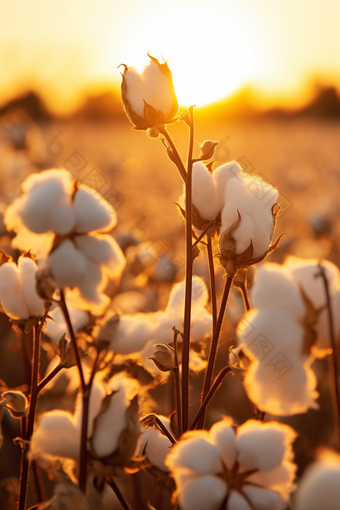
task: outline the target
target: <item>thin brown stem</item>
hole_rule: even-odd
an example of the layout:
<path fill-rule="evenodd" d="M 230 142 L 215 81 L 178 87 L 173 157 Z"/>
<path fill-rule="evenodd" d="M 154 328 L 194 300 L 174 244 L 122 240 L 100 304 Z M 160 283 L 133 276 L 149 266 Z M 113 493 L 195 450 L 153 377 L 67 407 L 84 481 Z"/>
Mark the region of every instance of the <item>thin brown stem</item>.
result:
<path fill-rule="evenodd" d="M 207 406 L 221 385 L 223 381 L 227 374 L 231 372 L 231 368 L 229 366 L 222 369 L 215 379 L 209 391 L 201 404 L 199 409 L 189 430 L 194 430 L 204 412 L 205 412 Z"/>
<path fill-rule="evenodd" d="M 186 183 L 187 179 L 187 175 L 186 170 L 181 158 L 173 141 L 165 126 L 161 126 L 159 129 L 160 133 L 164 136 L 168 143 L 171 149 L 174 159 L 173 161 L 176 166 L 177 167 L 180 174 L 184 183 Z"/>
<path fill-rule="evenodd" d="M 199 236 L 195 241 L 192 246 L 194 248 L 203 238 L 214 223 L 214 221 L 211 221 L 205 228 Z"/>
<path fill-rule="evenodd" d="M 58 374 L 63 367 L 64 366 L 60 363 L 43 379 L 42 379 L 38 385 L 37 389 L 38 393 L 39 394 L 46 385 Z"/>
<path fill-rule="evenodd" d="M 177 429 L 178 437 L 180 437 L 182 433 L 182 420 L 181 393 L 180 374 L 179 369 L 178 354 L 177 349 L 178 347 L 177 342 L 177 338 L 180 333 L 176 328 L 173 328 L 174 332 L 174 343 L 173 341 L 175 353 L 175 364 L 177 369 L 173 371 L 175 383 L 176 402 L 177 424 Z"/>
<path fill-rule="evenodd" d="M 110 487 L 111 487 L 117 498 L 121 504 L 124 510 L 130 510 L 130 508 L 114 480 L 111 478 L 110 478 L 106 480 Z"/>
<path fill-rule="evenodd" d="M 65 296 L 63 289 L 60 289 L 60 299 L 59 304 L 63 313 L 68 329 L 71 340 L 71 343 L 77 366 L 81 384 L 82 392 L 85 388 L 85 381 L 79 352 L 75 335 L 70 317 L 66 303 Z"/>
<path fill-rule="evenodd" d="M 33 433 L 36 410 L 38 394 L 37 388 L 38 386 L 39 368 L 40 356 L 40 343 L 41 331 L 47 314 L 47 310 L 34 328 L 33 341 L 33 352 L 32 371 L 30 389 L 30 400 L 26 432 L 24 438 L 29 441 Z M 18 508 L 18 510 L 24 510 L 26 505 L 27 491 L 29 472 L 29 461 L 27 457 L 25 448 L 22 449 L 22 458 L 20 482 Z"/>
<path fill-rule="evenodd" d="M 333 400 L 334 400 L 333 407 L 334 420 L 337 430 L 337 436 L 338 448 L 340 448 L 340 402 L 337 367 L 336 352 L 336 345 L 333 313 L 331 299 L 329 289 L 329 285 L 325 270 L 321 263 L 319 265 L 320 272 L 317 276 L 321 276 L 324 284 L 326 298 L 327 312 L 328 316 L 329 332 L 330 341 L 332 349 L 332 354 L 331 356 L 332 360 L 329 364 L 330 377 L 333 382 L 334 393 Z"/>
<path fill-rule="evenodd" d="M 192 285 L 193 263 L 192 236 L 192 170 L 193 162 L 192 162 L 194 138 L 194 115 L 193 106 L 189 108 L 190 124 L 189 131 L 189 144 L 187 168 L 186 194 L 185 203 L 186 214 L 185 223 L 186 247 L 186 269 L 184 319 L 182 357 L 182 432 L 188 431 L 189 421 L 190 397 L 189 380 L 189 365 L 190 343 L 191 315 Z"/>
<path fill-rule="evenodd" d="M 231 275 L 227 274 L 221 303 L 218 317 L 216 327 L 211 342 L 207 368 L 204 381 L 202 396 L 202 402 L 203 402 L 210 389 L 215 365 L 217 351 L 219 339 L 224 318 L 227 304 L 233 280 L 235 275 Z M 199 428 L 203 428 L 205 416 L 205 412 L 203 412 L 199 422 Z"/>
<path fill-rule="evenodd" d="M 245 309 L 248 311 L 252 310 L 251 309 L 251 303 L 250 303 L 248 291 L 246 282 L 238 285 L 241 291 L 244 303 Z"/>
<path fill-rule="evenodd" d="M 208 236 L 208 242 L 207 247 L 208 259 L 209 273 L 210 285 L 211 303 L 213 323 L 212 336 L 215 330 L 217 321 L 217 304 L 216 289 L 215 274 L 213 254 L 212 244 L 212 240 L 211 236 Z"/>

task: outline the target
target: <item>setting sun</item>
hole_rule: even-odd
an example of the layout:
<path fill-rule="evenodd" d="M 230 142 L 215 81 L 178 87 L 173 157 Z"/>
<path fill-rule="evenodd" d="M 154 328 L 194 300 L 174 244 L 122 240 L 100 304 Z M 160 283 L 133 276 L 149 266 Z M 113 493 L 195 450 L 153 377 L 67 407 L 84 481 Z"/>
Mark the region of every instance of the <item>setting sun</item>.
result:
<path fill-rule="evenodd" d="M 198 106 L 213 102 L 234 92 L 248 81 L 252 75 L 253 66 L 251 33 L 230 18 L 227 22 L 219 17 L 216 10 L 202 8 L 194 11 L 187 9 L 173 9 L 161 12 L 153 16 L 145 13 L 145 19 L 140 19 L 126 30 L 123 36 L 122 44 L 126 49 L 126 54 L 129 59 L 126 64 L 133 65 L 139 69 L 143 68 L 147 60 L 146 52 L 160 58 L 159 51 L 162 50 L 162 57 L 167 60 L 172 71 L 176 91 L 180 104 L 187 105 L 193 103 Z"/>

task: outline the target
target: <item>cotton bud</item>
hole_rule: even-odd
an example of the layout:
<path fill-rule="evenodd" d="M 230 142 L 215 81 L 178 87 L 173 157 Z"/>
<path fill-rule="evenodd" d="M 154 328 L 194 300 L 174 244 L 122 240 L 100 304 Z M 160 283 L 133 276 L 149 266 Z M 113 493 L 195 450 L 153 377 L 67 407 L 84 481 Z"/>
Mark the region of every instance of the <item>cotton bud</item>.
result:
<path fill-rule="evenodd" d="M 136 129 L 143 130 L 150 128 L 152 135 L 156 135 L 157 125 L 162 125 L 174 122 L 176 114 L 178 110 L 178 103 L 174 92 L 174 88 L 172 80 L 172 75 L 167 63 L 161 63 L 155 58 L 149 55 L 150 61 L 140 74 L 135 68 L 124 66 L 124 70 L 121 89 L 124 107 L 128 117 Z"/>
<path fill-rule="evenodd" d="M 218 142 L 211 140 L 206 140 L 202 143 L 198 143 L 198 145 L 201 151 L 200 157 L 197 159 L 202 160 L 207 160 L 211 159 L 214 155 L 215 148 L 218 144 Z"/>
<path fill-rule="evenodd" d="M 160 370 L 164 372 L 173 371 L 178 369 L 178 363 L 176 363 L 176 358 L 175 349 L 166 343 L 162 344 L 156 344 L 155 346 L 157 350 L 155 352 L 151 358 L 150 358 Z"/>
<path fill-rule="evenodd" d="M 63 367 L 64 368 L 72 368 L 76 364 L 71 343 L 70 341 L 66 339 L 66 332 L 60 339 L 56 348 L 56 352 L 60 358 L 60 363 Z"/>
<path fill-rule="evenodd" d="M 17 418 L 21 418 L 27 414 L 28 404 L 27 400 L 25 396 L 22 392 L 18 391 L 11 390 L 5 392 L 1 395 L 2 399 L 0 402 L 0 406 L 7 409 L 10 413 L 12 417 Z"/>

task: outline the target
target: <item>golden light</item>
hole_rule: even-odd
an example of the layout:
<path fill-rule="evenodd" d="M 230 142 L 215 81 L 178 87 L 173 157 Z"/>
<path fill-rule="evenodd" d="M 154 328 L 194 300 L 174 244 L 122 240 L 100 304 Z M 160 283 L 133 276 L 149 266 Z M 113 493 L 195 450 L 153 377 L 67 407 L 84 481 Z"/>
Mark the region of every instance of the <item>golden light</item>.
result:
<path fill-rule="evenodd" d="M 147 61 L 147 52 L 158 58 L 162 57 L 167 61 L 172 72 L 176 91 L 180 104 L 185 105 L 195 104 L 198 106 L 213 102 L 234 92 L 248 81 L 252 75 L 254 61 L 252 57 L 253 49 L 249 28 L 233 19 L 229 18 L 227 24 L 215 10 L 206 8 L 191 9 L 175 8 L 147 16 L 143 19 L 134 20 L 122 35 L 121 43 L 125 50 L 126 58 L 124 63 L 142 69 Z"/>

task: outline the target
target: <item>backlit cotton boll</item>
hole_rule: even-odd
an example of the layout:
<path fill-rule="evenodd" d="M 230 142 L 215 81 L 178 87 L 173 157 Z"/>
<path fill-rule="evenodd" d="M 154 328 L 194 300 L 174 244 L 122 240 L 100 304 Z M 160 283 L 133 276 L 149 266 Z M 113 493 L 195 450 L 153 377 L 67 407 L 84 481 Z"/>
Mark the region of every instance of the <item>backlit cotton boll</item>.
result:
<path fill-rule="evenodd" d="M 310 408 L 318 408 L 316 386 L 316 378 L 310 366 L 314 359 L 309 352 L 304 353 L 305 329 L 288 311 L 269 307 L 264 309 L 256 309 L 247 313 L 239 325 L 237 332 L 238 344 L 251 361 L 244 378 L 244 386 L 250 399 L 261 411 L 280 416 L 292 415 L 305 412 Z"/>
<path fill-rule="evenodd" d="M 335 333 L 335 339 L 338 340 L 340 332 L 340 316 L 339 312 L 340 300 L 340 275 L 339 270 L 335 265 L 330 262 L 325 260 L 321 261 L 316 259 L 302 259 L 290 256 L 285 261 L 283 267 L 285 269 L 311 302 L 316 311 L 319 311 L 316 327 L 317 336 L 316 341 L 311 348 L 314 355 L 320 358 L 332 352 L 330 337 L 326 294 L 324 282 L 322 276 L 317 276 L 320 272 L 319 264 L 321 263 L 327 279 L 329 292 L 333 314 L 333 322 Z"/>
<path fill-rule="evenodd" d="M 168 468 L 165 464 L 165 460 L 172 446 L 170 441 L 158 428 L 148 427 L 142 431 L 142 434 L 139 441 L 139 455 L 141 456 L 145 455 L 150 464 L 156 467 L 162 471 L 167 472 Z M 172 434 L 169 417 L 158 415 L 158 417 L 169 432 Z"/>
<path fill-rule="evenodd" d="M 296 467 L 292 461 L 293 457 L 292 444 L 297 434 L 288 426 L 273 422 L 265 423 L 252 420 L 235 429 L 230 418 L 225 418 L 213 426 L 209 432 L 197 431 L 186 433 L 173 447 L 167 457 L 165 463 L 175 480 L 177 487 L 175 496 L 182 510 L 259 510 L 282 510 L 286 507 L 293 484 Z"/>
<path fill-rule="evenodd" d="M 13 246 L 23 250 L 30 249 L 40 255 L 46 255 L 51 247 L 51 235 L 65 236 L 83 234 L 98 231 L 102 232 L 107 231 L 114 227 L 116 223 L 116 213 L 104 199 L 99 199 L 86 189 L 75 184 L 72 176 L 68 171 L 51 169 L 28 177 L 22 184 L 22 195 L 18 198 L 7 208 L 4 219 L 7 229 L 16 231 L 17 236 L 13 242 Z"/>
<path fill-rule="evenodd" d="M 2 311 L 8 315 L 12 319 L 20 321 L 26 320 L 31 317 L 41 317 L 44 312 L 44 301 L 38 295 L 36 291 L 35 276 L 38 269 L 34 261 L 30 257 L 22 256 L 18 258 L 18 266 L 14 263 L 10 261 L 3 263 L 0 267 L 0 304 Z"/>
<path fill-rule="evenodd" d="M 246 267 L 260 261 L 269 253 L 274 250 L 278 243 L 271 245 L 277 213 L 274 208 L 278 200 L 278 191 L 265 182 L 261 178 L 248 175 L 240 171 L 238 175 L 228 179 L 226 183 L 224 199 L 224 206 L 222 212 L 222 222 L 219 246 L 221 255 L 221 263 L 229 272 L 233 272 L 239 267 Z M 261 200 L 261 193 L 265 190 L 267 200 Z"/>
<path fill-rule="evenodd" d="M 325 451 L 316 462 L 314 462 L 308 466 L 299 484 L 295 497 L 295 503 L 294 508 L 297 510 L 338 510 L 340 498 L 340 457 L 337 453 L 329 451 Z"/>
<path fill-rule="evenodd" d="M 173 122 L 178 109 L 178 103 L 175 94 L 172 79 L 172 75 L 167 63 L 161 63 L 155 58 L 149 55 L 150 61 L 140 74 L 134 67 L 125 67 L 122 77 L 122 87 L 121 85 L 122 98 L 127 115 L 136 128 L 144 130 L 151 128 L 157 124 L 167 124 Z"/>

